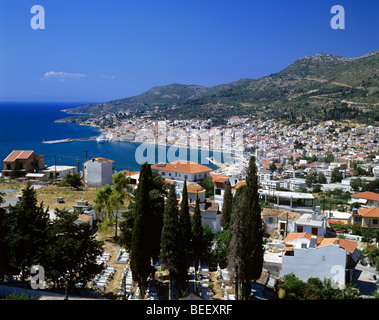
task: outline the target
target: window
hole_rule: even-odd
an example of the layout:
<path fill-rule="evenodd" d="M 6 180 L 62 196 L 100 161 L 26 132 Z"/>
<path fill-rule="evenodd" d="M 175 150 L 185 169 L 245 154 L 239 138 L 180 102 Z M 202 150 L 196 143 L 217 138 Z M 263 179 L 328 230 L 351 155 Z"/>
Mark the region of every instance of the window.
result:
<path fill-rule="evenodd" d="M 378 224 L 378 219 L 373 219 L 373 224 Z"/>
<path fill-rule="evenodd" d="M 286 251 L 285 256 L 294 256 L 294 251 Z"/>
<path fill-rule="evenodd" d="M 221 195 L 221 189 L 216 189 L 215 192 L 216 195 Z"/>
<path fill-rule="evenodd" d="M 306 249 L 307 247 L 307 243 L 303 242 L 301 244 L 301 248 Z"/>
<path fill-rule="evenodd" d="M 165 172 L 161 172 L 161 175 L 164 176 L 167 174 Z"/>
<path fill-rule="evenodd" d="M 7 170 L 11 170 L 11 164 L 7 164 Z"/>
<path fill-rule="evenodd" d="M 272 217 L 269 217 L 268 220 L 268 224 L 273 224 L 273 222 L 274 222 Z"/>
<path fill-rule="evenodd" d="M 297 226 L 297 231 L 298 233 L 302 233 L 303 231 L 303 227 L 301 226 Z"/>
<path fill-rule="evenodd" d="M 318 233 L 318 229 L 316 228 L 312 228 L 312 232 L 310 232 L 314 235 L 317 235 Z"/>

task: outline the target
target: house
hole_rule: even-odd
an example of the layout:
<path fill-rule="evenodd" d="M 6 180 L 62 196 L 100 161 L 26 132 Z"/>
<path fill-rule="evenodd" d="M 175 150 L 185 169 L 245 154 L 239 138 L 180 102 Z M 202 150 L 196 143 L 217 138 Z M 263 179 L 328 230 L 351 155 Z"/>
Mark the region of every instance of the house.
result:
<path fill-rule="evenodd" d="M 311 194 L 307 193 L 291 192 L 286 191 L 264 190 L 260 189 L 259 192 L 259 196 L 261 200 L 266 201 L 273 203 L 274 207 L 280 209 L 302 213 L 314 213 L 314 201 L 315 197 Z"/>
<path fill-rule="evenodd" d="M 107 184 L 112 185 L 113 163 L 115 161 L 99 157 L 98 158 L 94 158 L 84 163 L 84 170 L 83 170 L 85 186 L 90 187 L 101 187 Z"/>
<path fill-rule="evenodd" d="M 353 210 L 350 221 L 350 225 L 357 225 L 364 228 L 375 228 L 375 229 L 379 228 L 379 207 L 375 207 L 371 208 L 367 208 L 353 209 Z"/>
<path fill-rule="evenodd" d="M 206 225 L 210 227 L 214 233 L 218 233 L 221 231 L 221 227 L 220 223 L 221 213 L 220 213 L 218 204 L 215 201 L 206 199 L 204 202 L 200 202 L 200 210 L 202 218 L 202 225 Z M 190 204 L 189 205 L 189 210 L 191 217 L 194 213 L 195 205 L 195 203 L 192 203 Z"/>
<path fill-rule="evenodd" d="M 202 188 L 202 186 L 196 183 L 192 182 L 187 185 L 187 192 L 189 205 L 189 209 L 191 216 L 194 212 L 197 196 L 199 200 L 200 211 L 202 218 L 202 224 L 210 227 L 213 232 L 217 233 L 221 231 L 220 220 L 221 215 L 219 210 L 219 206 L 217 202 L 205 198 L 205 192 L 206 190 Z"/>
<path fill-rule="evenodd" d="M 197 196 L 199 198 L 199 202 L 202 203 L 206 202 L 205 201 L 205 194 L 206 190 L 199 184 L 192 182 L 191 182 L 187 184 L 187 190 L 188 200 L 189 204 L 196 203 Z M 182 190 L 181 188 L 181 192 L 182 194 Z"/>
<path fill-rule="evenodd" d="M 357 242 L 349 240 L 336 238 L 326 238 L 306 233 L 290 233 L 284 240 L 283 254 L 282 259 L 282 268 L 280 272 L 281 277 L 289 273 L 294 273 L 301 281 L 306 281 L 310 278 L 316 277 L 321 280 L 330 279 L 337 284 L 343 286 L 351 282 L 354 269 L 360 258 L 360 253 L 357 247 Z"/>
<path fill-rule="evenodd" d="M 63 179 L 67 176 L 66 175 L 70 173 L 71 174 L 77 173 L 78 171 L 76 166 L 72 166 L 58 165 L 57 166 L 53 165 L 54 166 L 50 166 L 40 171 L 41 173 L 45 173 L 46 174 L 48 179 L 52 179 L 56 178 L 59 179 Z"/>
<path fill-rule="evenodd" d="M 131 184 L 136 188 L 138 185 L 139 180 L 139 176 L 140 172 L 139 171 L 135 171 L 123 170 L 118 172 L 123 173 L 130 179 L 130 184 Z"/>
<path fill-rule="evenodd" d="M 374 176 L 375 178 L 379 178 L 379 166 L 375 166 L 372 171 L 373 171 Z"/>
<path fill-rule="evenodd" d="M 217 175 L 211 174 L 211 177 L 213 181 L 214 185 L 214 201 L 219 204 L 220 208 L 220 211 L 222 208 L 224 195 L 226 183 L 229 179 L 229 177 L 225 175 Z"/>
<path fill-rule="evenodd" d="M 297 219 L 302 215 L 299 213 L 292 212 L 282 209 L 278 209 L 264 208 L 261 213 L 262 218 L 265 231 L 269 235 L 275 237 L 281 236 L 285 236 L 289 233 L 295 231 L 294 222 Z"/>
<path fill-rule="evenodd" d="M 214 184 L 214 201 L 219 204 L 220 211 L 222 210 L 224 194 L 226 185 L 226 183 L 229 179 L 229 181 L 231 185 L 231 191 L 233 195 L 234 195 L 239 187 L 246 184 L 246 182 L 238 179 L 221 174 L 222 175 L 212 174 L 211 173 L 211 177 Z"/>
<path fill-rule="evenodd" d="M 27 181 L 28 181 L 33 184 L 45 184 L 47 180 L 47 175 L 44 173 L 27 173 L 25 177 Z"/>
<path fill-rule="evenodd" d="M 172 180 L 175 185 L 177 189 L 182 189 L 185 179 L 189 182 L 199 182 L 204 179 L 210 177 L 210 173 L 212 169 L 208 167 L 191 161 L 182 160 L 178 160 L 170 163 L 158 163 L 151 166 L 151 169 L 157 171 L 160 175 L 166 179 Z"/>
<path fill-rule="evenodd" d="M 327 226 L 327 220 L 325 216 L 320 214 L 312 213 L 302 213 L 293 212 L 282 209 L 272 209 L 264 208 L 261 214 L 265 229 L 266 232 L 270 235 L 276 237 L 282 236 L 283 237 L 287 236 L 287 234 L 297 232 L 306 232 L 310 234 L 322 236 L 326 236 Z"/>
<path fill-rule="evenodd" d="M 313 235 L 324 236 L 326 235 L 327 229 L 327 221 L 326 216 L 322 214 L 312 213 L 303 213 L 295 222 L 296 232 L 300 233 L 305 232 Z"/>
<path fill-rule="evenodd" d="M 39 173 L 39 171 L 45 168 L 44 161 L 44 156 L 35 154 L 34 151 L 17 150 L 13 150 L 4 160 L 4 167 L 2 171 L 2 177 L 14 179 L 19 178 L 25 177 L 29 173 Z"/>
<path fill-rule="evenodd" d="M 379 194 L 372 192 L 367 191 L 359 193 L 358 193 L 351 195 L 352 202 L 357 202 L 369 207 L 378 207 L 379 205 Z"/>

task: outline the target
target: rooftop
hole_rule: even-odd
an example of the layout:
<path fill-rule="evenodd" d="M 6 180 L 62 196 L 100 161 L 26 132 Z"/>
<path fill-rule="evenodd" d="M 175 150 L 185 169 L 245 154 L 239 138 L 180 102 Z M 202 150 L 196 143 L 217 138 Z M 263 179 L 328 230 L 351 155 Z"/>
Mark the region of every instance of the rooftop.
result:
<path fill-rule="evenodd" d="M 183 160 L 178 160 L 170 163 L 158 163 L 151 166 L 151 169 L 156 170 L 160 170 L 177 172 L 186 173 L 198 173 L 209 172 L 214 170 L 206 166 L 189 161 Z"/>
<path fill-rule="evenodd" d="M 344 239 L 336 238 L 326 238 L 318 236 L 315 236 L 311 234 L 307 233 L 291 233 L 282 241 L 286 242 L 290 242 L 298 239 L 305 238 L 311 241 L 311 240 L 313 236 L 316 241 L 315 242 L 315 248 L 317 248 L 329 245 L 338 245 L 345 250 L 351 254 L 354 252 L 358 245 L 358 243 L 354 241 Z M 287 244 L 286 245 L 283 249 L 283 251 L 292 249 L 295 246 L 292 244 Z"/>
<path fill-rule="evenodd" d="M 376 207 L 372 208 L 362 208 L 357 210 L 359 214 L 360 215 L 364 217 L 379 218 L 379 207 Z"/>
<path fill-rule="evenodd" d="M 33 151 L 15 150 L 13 150 L 4 160 L 4 162 L 12 162 L 16 160 L 26 160 L 35 152 Z"/>
<path fill-rule="evenodd" d="M 351 195 L 351 197 L 364 199 L 376 201 L 379 201 L 379 194 L 372 192 L 366 191 L 364 192 L 363 192 Z"/>
<path fill-rule="evenodd" d="M 258 191 L 261 195 L 274 196 L 276 197 L 277 196 L 285 198 L 300 199 L 313 199 L 315 198 L 312 194 L 308 193 L 303 193 L 286 191 L 282 191 L 264 190 L 262 189 Z"/>

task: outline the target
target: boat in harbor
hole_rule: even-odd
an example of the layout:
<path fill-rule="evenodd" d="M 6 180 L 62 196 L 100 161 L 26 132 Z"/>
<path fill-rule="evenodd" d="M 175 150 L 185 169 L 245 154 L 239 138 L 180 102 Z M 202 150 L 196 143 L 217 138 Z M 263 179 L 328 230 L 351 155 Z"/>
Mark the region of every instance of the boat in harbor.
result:
<path fill-rule="evenodd" d="M 96 140 L 97 142 L 103 144 L 106 140 L 105 136 L 102 135 L 96 138 Z"/>

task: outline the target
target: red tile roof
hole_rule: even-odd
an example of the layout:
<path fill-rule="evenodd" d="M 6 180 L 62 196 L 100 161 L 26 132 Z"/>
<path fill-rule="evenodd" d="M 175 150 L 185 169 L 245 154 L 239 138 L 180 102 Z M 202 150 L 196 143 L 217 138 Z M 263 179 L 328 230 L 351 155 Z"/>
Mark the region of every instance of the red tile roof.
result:
<path fill-rule="evenodd" d="M 372 208 L 364 208 L 358 209 L 358 213 L 362 216 L 364 217 L 379 218 L 379 207 L 376 207 Z"/>
<path fill-rule="evenodd" d="M 160 166 L 159 164 L 155 164 L 151 166 L 151 169 L 156 170 L 160 170 L 177 172 L 186 173 L 196 173 L 209 172 L 214 170 L 210 168 L 200 164 L 195 163 L 190 161 L 182 160 L 178 160 L 173 162 L 164 164 L 164 166 Z"/>
<path fill-rule="evenodd" d="M 351 195 L 351 197 L 365 199 L 370 200 L 379 201 L 379 194 L 372 192 L 366 191 L 364 192 L 363 192 Z"/>
<path fill-rule="evenodd" d="M 21 160 L 26 160 L 35 152 L 33 151 L 15 150 L 14 149 L 4 160 L 4 162 L 13 162 L 18 159 Z"/>
<path fill-rule="evenodd" d="M 317 236 L 316 243 L 316 248 L 319 247 L 330 245 L 338 245 L 345 250 L 350 253 L 353 253 L 356 248 L 357 248 L 358 244 L 357 242 L 349 240 L 337 238 L 326 238 L 319 236 Z M 282 241 L 285 242 L 295 240 L 295 239 L 306 238 L 310 241 L 313 235 L 308 233 L 291 233 L 287 235 L 287 237 Z M 285 244 L 286 251 L 287 250 L 291 249 L 291 244 Z"/>

